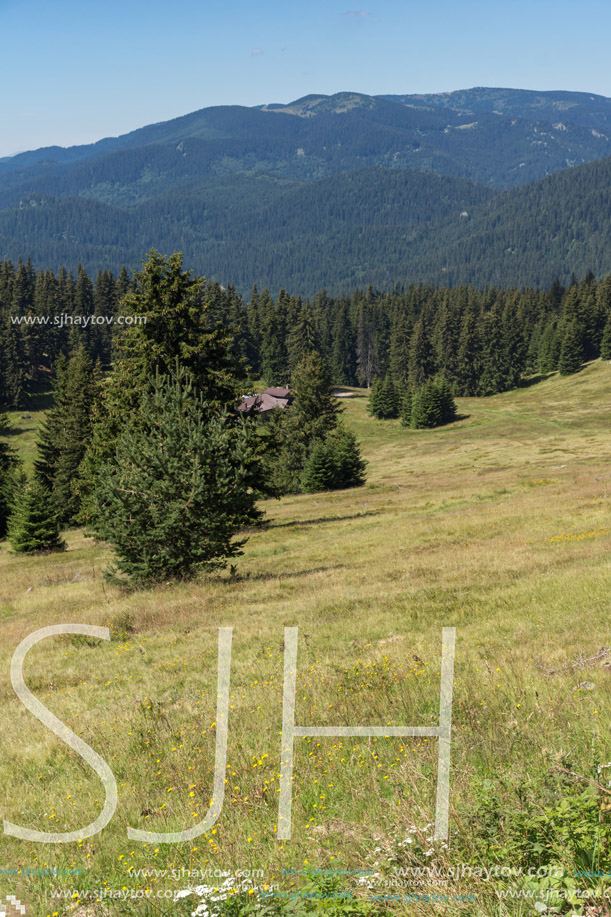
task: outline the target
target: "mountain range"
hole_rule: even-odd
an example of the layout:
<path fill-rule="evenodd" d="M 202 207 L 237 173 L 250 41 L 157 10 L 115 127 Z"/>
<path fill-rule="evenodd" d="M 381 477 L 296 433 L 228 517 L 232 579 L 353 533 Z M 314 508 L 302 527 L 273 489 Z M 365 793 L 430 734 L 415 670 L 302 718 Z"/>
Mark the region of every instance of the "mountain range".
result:
<path fill-rule="evenodd" d="M 91 272 L 101 268 L 137 267 L 149 249 L 184 250 L 186 263 L 196 270 L 246 291 L 253 283 L 308 294 L 323 287 L 337 293 L 357 285 L 385 286 L 410 282 L 541 285 L 592 269 L 596 275 L 611 271 L 611 98 L 584 93 L 479 88 L 444 94 L 370 96 L 358 93 L 307 96 L 288 104 L 213 107 L 92 144 L 70 148 L 48 147 L 0 160 L 0 260 L 30 257 L 44 267 L 75 266 L 80 260 Z"/>

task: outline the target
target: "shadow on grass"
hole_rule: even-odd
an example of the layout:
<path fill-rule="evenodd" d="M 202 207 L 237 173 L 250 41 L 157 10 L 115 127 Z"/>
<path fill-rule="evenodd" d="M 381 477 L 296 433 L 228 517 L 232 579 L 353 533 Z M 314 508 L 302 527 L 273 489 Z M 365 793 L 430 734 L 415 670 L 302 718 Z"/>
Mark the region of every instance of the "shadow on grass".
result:
<path fill-rule="evenodd" d="M 521 389 L 528 388 L 541 382 L 545 381 L 556 373 L 552 371 L 545 373 L 540 373 L 522 379 L 518 382 L 517 389 Z"/>
<path fill-rule="evenodd" d="M 35 412 L 49 410 L 53 404 L 53 398 L 52 387 L 47 383 L 40 383 L 32 385 L 28 398 L 27 406 L 25 412 Z"/>
<path fill-rule="evenodd" d="M 36 429 L 33 427 L 19 427 L 11 426 L 6 428 L 1 431 L 1 436 L 7 438 L 15 437 L 23 435 L 25 433 L 32 432 Z"/>
<path fill-rule="evenodd" d="M 332 571 L 345 568 L 345 564 L 335 564 L 333 565 L 309 568 L 301 571 L 281 572 L 269 572 L 253 573 L 249 572 L 243 573 L 237 572 L 224 582 L 255 581 L 285 580 L 303 577 L 313 574 Z"/>
<path fill-rule="evenodd" d="M 369 516 L 379 515 L 380 511 L 375 510 L 364 512 L 341 516 L 334 516 L 320 517 L 313 519 L 280 523 L 270 523 L 269 528 L 303 527 L 331 522 L 344 521 L 352 520 Z"/>

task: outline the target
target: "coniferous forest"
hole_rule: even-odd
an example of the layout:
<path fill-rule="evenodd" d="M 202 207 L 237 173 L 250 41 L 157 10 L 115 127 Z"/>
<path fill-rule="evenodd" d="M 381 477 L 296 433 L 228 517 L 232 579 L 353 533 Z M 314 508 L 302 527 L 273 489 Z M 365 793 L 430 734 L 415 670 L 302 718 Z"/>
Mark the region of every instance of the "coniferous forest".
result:
<path fill-rule="evenodd" d="M 246 299 L 233 288 L 205 281 L 206 321 L 211 328 L 218 322 L 231 329 L 233 353 L 244 369 L 244 378 L 261 378 L 269 385 L 286 385 L 303 357 L 314 349 L 323 356 L 334 384 L 371 386 L 375 379 L 389 376 L 399 389 L 418 387 L 436 376 L 444 376 L 454 395 L 489 395 L 516 387 L 524 376 L 558 370 L 564 373 L 576 372 L 584 361 L 600 357 L 611 359 L 611 275 L 599 281 L 590 274 L 565 286 L 556 281 L 546 290 L 491 287 L 482 291 L 470 286 L 444 287 L 421 285 L 382 291 L 370 287 L 334 298 L 322 290 L 307 300 L 283 290 L 275 297 L 255 287 Z M 122 300 L 137 284 L 124 268 L 117 276 L 106 270 L 91 278 L 82 267 L 76 272 L 37 269 L 29 262 L 0 262 L 0 405 L 25 408 L 30 385 L 62 374 L 66 360 L 79 350 L 81 363 L 101 374 L 111 366 L 114 345 L 126 328 L 111 322 L 122 313 Z"/>

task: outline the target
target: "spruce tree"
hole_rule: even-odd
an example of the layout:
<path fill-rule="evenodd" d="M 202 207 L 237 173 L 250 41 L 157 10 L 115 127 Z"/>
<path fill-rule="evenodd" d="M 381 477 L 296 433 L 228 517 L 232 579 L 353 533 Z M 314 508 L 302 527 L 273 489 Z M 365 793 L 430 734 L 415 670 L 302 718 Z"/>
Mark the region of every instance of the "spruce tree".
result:
<path fill-rule="evenodd" d="M 434 428 L 452 422 L 456 419 L 456 407 L 449 384 L 444 378 L 430 380 L 412 394 L 409 417 L 409 425 L 413 428 Z"/>
<path fill-rule="evenodd" d="M 404 393 L 401 401 L 400 414 L 402 425 L 407 427 L 411 426 L 412 402 L 413 397 L 411 390 L 407 389 Z"/>
<path fill-rule="evenodd" d="M 340 423 L 336 429 L 327 434 L 326 443 L 331 452 L 334 465 L 335 475 L 333 485 L 334 489 L 346 489 L 361 486 L 365 483 L 366 475 L 366 462 L 362 458 L 359 445 L 355 436 Z"/>
<path fill-rule="evenodd" d="M 9 444 L 0 438 L 0 539 L 5 538 L 7 531 L 8 521 L 13 508 L 16 486 L 16 471 L 19 464 L 16 454 Z M 0 410 L 0 437 L 4 437 L 9 430 L 9 423 L 7 415 Z"/>
<path fill-rule="evenodd" d="M 389 372 L 383 380 L 376 379 L 372 386 L 369 402 L 369 410 L 372 415 L 379 419 L 393 419 L 399 417 L 400 405 L 400 398 L 392 379 L 392 377 Z"/>
<path fill-rule="evenodd" d="M 478 317 L 474 311 L 470 309 L 464 313 L 461 325 L 455 369 L 455 386 L 457 394 L 464 396 L 471 396 L 476 395 L 478 391 L 481 368 L 481 341 L 478 326 Z"/>
<path fill-rule="evenodd" d="M 434 358 L 428 330 L 425 320 L 422 316 L 415 325 L 410 344 L 409 365 L 409 377 L 410 385 L 414 387 L 420 386 L 434 374 Z"/>
<path fill-rule="evenodd" d="M 53 502 L 61 524 L 73 524 L 78 521 L 80 509 L 79 487 L 82 463 L 91 438 L 91 415 L 100 381 L 82 342 L 69 360 L 59 359 L 56 369 L 54 388 L 54 404 L 45 419 L 38 442 L 38 457 L 35 463 L 35 473 L 51 492 Z"/>
<path fill-rule="evenodd" d="M 555 371 L 558 367 L 558 363 L 560 352 L 560 342 L 557 330 L 557 318 L 550 318 L 546 323 L 545 327 L 541 336 L 538 351 L 538 370 L 542 373 L 547 373 Z"/>
<path fill-rule="evenodd" d="M 336 477 L 336 471 L 334 459 L 330 448 L 326 440 L 317 440 L 313 444 L 305 464 L 301 479 L 301 487 L 306 492 L 318 492 L 333 489 Z"/>
<path fill-rule="evenodd" d="M 296 323 L 289 331 L 287 338 L 287 344 L 289 363 L 289 369 L 294 370 L 304 358 L 317 349 L 317 337 L 316 330 L 310 308 L 303 305 L 299 312 Z"/>
<path fill-rule="evenodd" d="M 361 306 L 357 334 L 357 373 L 359 383 L 369 388 L 373 380 L 379 372 L 379 359 L 377 342 L 365 306 Z"/>
<path fill-rule="evenodd" d="M 293 402 L 290 407 L 290 414 L 294 424 L 300 432 L 300 436 L 309 445 L 315 438 L 323 436 L 337 426 L 339 415 L 342 409 L 333 392 L 333 382 L 328 368 L 320 353 L 313 352 L 304 358 L 293 373 L 291 387 L 293 394 Z"/>
<path fill-rule="evenodd" d="M 356 365 L 354 336 L 349 316 L 348 304 L 342 301 L 338 308 L 332 331 L 331 360 L 331 369 L 334 382 L 341 385 L 356 385 Z"/>
<path fill-rule="evenodd" d="M 603 361 L 611 361 L 611 313 L 610 313 L 605 325 L 601 343 L 600 356 Z"/>
<path fill-rule="evenodd" d="M 13 553 L 30 554 L 56 552 L 64 550 L 66 546 L 60 535 L 60 526 L 50 493 L 40 481 L 34 478 L 23 489 L 17 498 L 14 511 L 9 521 L 9 539 Z"/>
<path fill-rule="evenodd" d="M 366 463 L 362 458 L 355 436 L 340 425 L 329 433 L 323 439 L 315 441 L 307 458 L 301 479 L 301 488 L 307 492 L 319 492 L 324 490 L 353 488 L 364 485 Z"/>
<path fill-rule="evenodd" d="M 137 418 L 119 433 L 111 459 L 98 468 L 93 492 L 96 508 L 92 529 L 96 536 L 109 542 L 114 549 L 116 561 L 109 575 L 122 574 L 134 583 L 156 582 L 172 578 L 188 578 L 200 571 L 226 566 L 228 559 L 240 554 L 243 541 L 236 541 L 235 537 L 245 518 L 261 517 L 255 505 L 256 496 L 250 484 L 253 477 L 252 465 L 258 462 L 257 433 L 252 424 L 212 410 L 202 395 L 197 392 L 185 368 L 179 365 L 168 375 L 157 374 L 152 386 L 144 395 Z"/>
<path fill-rule="evenodd" d="M 482 333 L 482 363 L 478 389 L 478 393 L 485 396 L 505 391 L 510 386 L 508 359 L 502 313 L 502 305 L 498 300 L 484 317 Z"/>
<path fill-rule="evenodd" d="M 320 354 L 313 352 L 300 363 L 293 374 L 291 384 L 293 402 L 271 422 L 272 436 L 267 464 L 269 476 L 277 493 L 299 492 L 304 468 L 314 444 L 325 439 L 326 435 L 336 428 L 341 407 L 333 393 L 333 385 L 329 370 Z"/>
<path fill-rule="evenodd" d="M 225 414 L 236 404 L 246 375 L 233 350 L 233 340 L 226 327 L 210 318 L 211 304 L 207 298 L 205 278 L 194 278 L 189 271 L 183 270 L 181 252 L 167 258 L 153 251 L 133 282 L 131 291 L 122 298 L 121 311 L 126 316 L 142 315 L 147 321 L 126 327 L 116 341 L 116 361 L 93 406 L 91 441 L 83 463 L 80 489 L 84 503 L 81 512 L 85 521 L 91 519 L 91 495 L 96 468 L 112 457 L 115 443 L 123 428 L 133 422 L 138 413 L 141 400 L 148 391 L 157 373 L 166 374 L 174 369 L 177 360 L 188 372 L 195 388 L 210 409 Z"/>
<path fill-rule="evenodd" d="M 268 385 L 286 385 L 289 378 L 289 362 L 286 341 L 286 304 L 284 300 L 279 298 L 275 307 L 268 291 L 264 290 L 260 295 L 259 306 L 262 328 L 262 335 L 260 351 L 261 355 L 261 369 L 263 377 Z"/>
<path fill-rule="evenodd" d="M 407 386 L 409 376 L 410 344 L 413 330 L 412 323 L 408 315 L 401 311 L 395 318 L 392 325 L 390 339 L 389 369 L 395 383 L 401 387 Z"/>
<path fill-rule="evenodd" d="M 578 372 L 581 368 L 584 358 L 584 352 L 583 329 L 579 318 L 575 317 L 569 322 L 565 328 L 560 350 L 560 354 L 558 364 L 558 368 L 561 375 L 568 375 Z"/>
<path fill-rule="evenodd" d="M 384 381 L 381 377 L 376 377 L 373 381 L 369 392 L 368 405 L 368 412 L 373 416 L 377 418 L 381 418 L 381 406 L 382 392 Z"/>

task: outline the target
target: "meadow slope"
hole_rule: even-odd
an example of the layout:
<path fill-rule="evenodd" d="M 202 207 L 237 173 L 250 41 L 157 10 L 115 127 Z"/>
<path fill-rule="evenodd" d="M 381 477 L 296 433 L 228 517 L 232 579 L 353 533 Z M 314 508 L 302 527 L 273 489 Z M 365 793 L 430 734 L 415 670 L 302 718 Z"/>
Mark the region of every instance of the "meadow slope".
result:
<path fill-rule="evenodd" d="M 345 401 L 346 422 L 362 441 L 369 483 L 359 490 L 282 498 L 265 505 L 269 527 L 251 532 L 235 572 L 128 594 L 102 581 L 109 549 L 72 530 L 65 554 L 22 559 L 0 548 L 0 621 L 1 818 L 28 828 L 69 832 L 95 819 L 103 803 L 103 787 L 93 772 L 26 711 L 12 691 L 9 662 L 18 642 L 39 627 L 66 621 L 110 626 L 111 642 L 57 636 L 32 650 L 25 665 L 26 682 L 37 697 L 91 745 L 111 766 L 120 790 L 115 818 L 101 834 L 77 845 L 40 845 L 0 835 L 0 897 L 15 893 L 37 915 L 190 914 L 200 901 L 197 894 L 173 901 L 158 897 L 122 904 L 81 894 L 99 888 L 172 891 L 199 884 L 182 875 L 137 875 L 142 868 L 263 870 L 259 883 L 297 889 L 307 868 L 386 871 L 416 863 L 526 864 L 534 842 L 519 838 L 538 831 L 548 852 L 540 862 L 557 862 L 573 874 L 580 859 L 565 822 L 549 816 L 556 803 L 596 806 L 595 824 L 607 825 L 605 764 L 611 760 L 611 667 L 609 618 L 611 610 L 611 365 L 597 362 L 571 378 L 550 377 L 517 391 L 482 399 L 458 399 L 460 421 L 436 431 L 413 431 L 368 417 L 365 392 Z M 457 627 L 449 845 L 428 842 L 435 804 L 436 741 L 428 739 L 296 739 L 292 841 L 276 840 L 285 626 L 299 626 L 297 724 L 433 724 L 438 716 L 441 627 Z M 210 801 L 214 769 L 217 628 L 233 626 L 227 782 L 223 809 L 214 829 L 188 844 L 144 845 L 127 839 L 127 826 L 156 831 L 181 830 L 204 817 Z M 395 900 L 378 913 L 492 915 L 533 914 L 532 902 L 498 898 L 513 882 L 470 877 L 452 884 L 451 894 L 476 895 L 477 902 Z M 580 843 L 594 865 L 603 863 L 604 842 L 585 834 Z M 32 423 L 16 415 L 27 456 L 31 458 Z M 78 876 L 38 874 L 46 867 L 83 870 Z M 53 890 L 79 890 L 78 897 L 52 898 Z M 539 809 L 544 822 L 530 825 Z"/>

